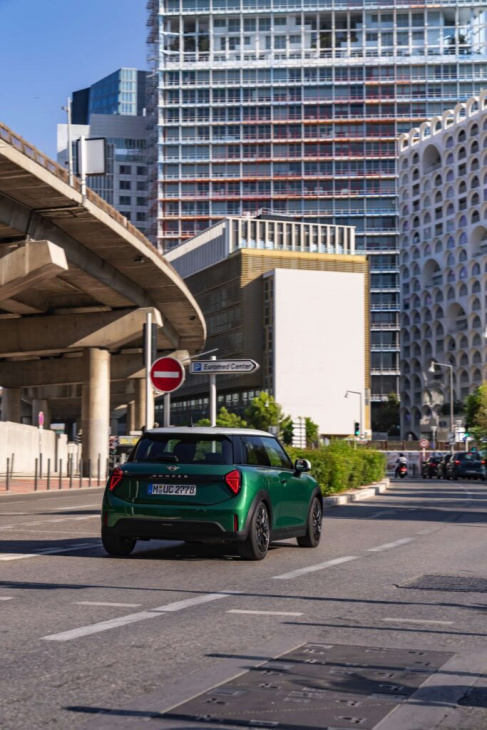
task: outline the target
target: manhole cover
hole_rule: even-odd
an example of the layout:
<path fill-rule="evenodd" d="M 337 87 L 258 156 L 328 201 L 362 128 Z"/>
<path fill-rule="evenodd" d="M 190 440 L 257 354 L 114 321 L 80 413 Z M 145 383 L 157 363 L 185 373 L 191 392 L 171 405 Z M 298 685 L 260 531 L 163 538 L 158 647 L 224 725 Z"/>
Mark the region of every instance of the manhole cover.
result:
<path fill-rule="evenodd" d="M 412 589 L 451 592 L 466 592 L 487 593 L 487 578 L 446 575 L 428 575 L 426 574 L 404 582 L 398 587 Z"/>

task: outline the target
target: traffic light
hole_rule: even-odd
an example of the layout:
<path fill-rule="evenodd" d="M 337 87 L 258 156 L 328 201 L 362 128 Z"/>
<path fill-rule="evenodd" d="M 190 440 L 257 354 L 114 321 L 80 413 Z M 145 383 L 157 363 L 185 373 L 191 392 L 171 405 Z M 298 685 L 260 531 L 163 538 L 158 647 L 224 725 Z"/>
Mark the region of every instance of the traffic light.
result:
<path fill-rule="evenodd" d="M 354 436 L 356 437 L 360 436 L 360 423 L 358 422 L 354 422 Z"/>

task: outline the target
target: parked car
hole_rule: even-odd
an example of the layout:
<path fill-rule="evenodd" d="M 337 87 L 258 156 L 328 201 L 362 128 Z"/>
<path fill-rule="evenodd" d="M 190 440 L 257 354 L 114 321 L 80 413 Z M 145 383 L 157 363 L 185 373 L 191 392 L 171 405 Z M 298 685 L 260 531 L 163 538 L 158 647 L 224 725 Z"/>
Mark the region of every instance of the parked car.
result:
<path fill-rule="evenodd" d="M 422 478 L 432 478 L 437 475 L 438 465 L 443 458 L 440 456 L 430 456 L 426 461 L 422 463 Z"/>
<path fill-rule="evenodd" d="M 480 456 L 478 452 L 456 452 L 449 461 L 445 469 L 446 478 L 461 479 L 459 478 L 484 479 L 486 474 L 485 461 Z"/>
<path fill-rule="evenodd" d="M 446 474 L 446 468 L 448 464 L 452 457 L 451 453 L 444 455 L 441 459 L 437 466 L 437 473 L 436 475 L 438 479 L 445 479 L 450 478 Z"/>
<path fill-rule="evenodd" d="M 159 539 L 198 542 L 225 542 L 233 544 L 242 558 L 248 560 L 259 560 L 265 557 L 271 540 L 296 537 L 300 547 L 315 548 L 320 543 L 323 503 L 319 483 L 309 474 L 310 464 L 306 459 L 297 459 L 293 464 L 279 441 L 269 433 L 250 429 L 192 428 L 154 428 L 143 434 L 126 462 L 113 470 L 107 482 L 102 505 L 102 543 L 108 554 L 122 556 L 130 554 L 139 540 Z"/>

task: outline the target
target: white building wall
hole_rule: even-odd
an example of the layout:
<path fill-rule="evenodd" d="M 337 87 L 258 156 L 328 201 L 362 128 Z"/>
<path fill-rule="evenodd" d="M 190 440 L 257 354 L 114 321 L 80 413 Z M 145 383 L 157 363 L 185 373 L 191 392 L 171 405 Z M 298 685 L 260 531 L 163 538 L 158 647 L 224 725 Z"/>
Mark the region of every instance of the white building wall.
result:
<path fill-rule="evenodd" d="M 311 417 L 319 426 L 320 433 L 328 435 L 350 435 L 355 421 L 360 421 L 360 399 L 357 394 L 344 398 L 347 389 L 360 392 L 364 403 L 365 381 L 365 275 L 361 273 L 280 270 L 273 271 L 274 283 L 274 396 L 285 412 L 293 417 Z"/>

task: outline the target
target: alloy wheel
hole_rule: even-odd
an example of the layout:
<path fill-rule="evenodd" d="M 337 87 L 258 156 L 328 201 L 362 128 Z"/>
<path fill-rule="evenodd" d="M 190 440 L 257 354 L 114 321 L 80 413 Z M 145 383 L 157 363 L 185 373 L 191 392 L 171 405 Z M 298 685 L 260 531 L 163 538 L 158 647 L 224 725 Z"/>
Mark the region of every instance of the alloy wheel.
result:
<path fill-rule="evenodd" d="M 256 519 L 256 523 L 255 527 L 256 533 L 256 540 L 258 548 L 261 553 L 266 553 L 269 543 L 270 534 L 268 513 L 266 507 L 262 504 L 259 509 Z"/>

